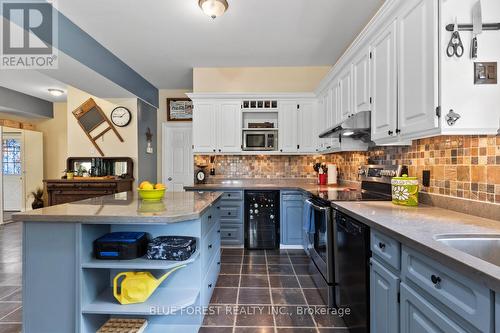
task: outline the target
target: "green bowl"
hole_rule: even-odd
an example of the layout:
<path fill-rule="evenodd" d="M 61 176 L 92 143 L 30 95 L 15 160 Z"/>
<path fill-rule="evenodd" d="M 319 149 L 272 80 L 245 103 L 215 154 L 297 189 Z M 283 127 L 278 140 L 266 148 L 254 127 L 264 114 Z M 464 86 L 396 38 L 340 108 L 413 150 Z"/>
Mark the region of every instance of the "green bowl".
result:
<path fill-rule="evenodd" d="M 149 190 L 143 189 L 138 189 L 138 193 L 140 198 L 144 201 L 161 201 L 163 198 L 165 194 L 166 189 L 153 189 Z"/>

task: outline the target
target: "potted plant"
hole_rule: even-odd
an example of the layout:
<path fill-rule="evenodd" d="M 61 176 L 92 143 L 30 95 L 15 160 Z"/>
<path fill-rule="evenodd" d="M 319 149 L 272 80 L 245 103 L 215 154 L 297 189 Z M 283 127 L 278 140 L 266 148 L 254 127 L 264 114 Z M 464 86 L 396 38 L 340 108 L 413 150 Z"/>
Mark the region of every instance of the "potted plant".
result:
<path fill-rule="evenodd" d="M 42 188 L 37 188 L 36 190 L 31 192 L 31 194 L 34 198 L 34 200 L 32 203 L 32 208 L 35 209 L 43 208 L 44 207 L 44 203 L 43 198 L 44 192 Z"/>

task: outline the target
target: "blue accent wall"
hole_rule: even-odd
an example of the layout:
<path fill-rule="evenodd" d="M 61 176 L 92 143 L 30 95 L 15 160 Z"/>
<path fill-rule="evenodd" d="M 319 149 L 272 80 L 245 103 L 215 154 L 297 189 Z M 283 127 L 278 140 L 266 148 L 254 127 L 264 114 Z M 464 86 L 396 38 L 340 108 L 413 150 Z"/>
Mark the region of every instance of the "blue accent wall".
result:
<path fill-rule="evenodd" d="M 157 134 L 157 109 L 146 103 L 141 100 L 138 100 L 138 106 L 137 110 L 138 120 L 138 160 L 137 164 L 138 170 L 138 183 L 145 180 L 153 182 L 157 182 Z M 154 150 L 153 154 L 146 153 L 147 142 L 146 137 L 146 132 L 149 127 L 153 135 L 152 144 Z"/>
<path fill-rule="evenodd" d="M 20 116 L 46 118 L 53 118 L 53 103 L 39 98 L 35 97 L 16 91 L 4 87 L 0 87 L 0 111 L 9 112 Z"/>
<path fill-rule="evenodd" d="M 111 52 L 93 38 L 61 13 L 58 14 L 59 33 L 58 48 L 63 52 L 130 92 L 145 102 L 158 109 L 159 98 L 158 89 Z"/>

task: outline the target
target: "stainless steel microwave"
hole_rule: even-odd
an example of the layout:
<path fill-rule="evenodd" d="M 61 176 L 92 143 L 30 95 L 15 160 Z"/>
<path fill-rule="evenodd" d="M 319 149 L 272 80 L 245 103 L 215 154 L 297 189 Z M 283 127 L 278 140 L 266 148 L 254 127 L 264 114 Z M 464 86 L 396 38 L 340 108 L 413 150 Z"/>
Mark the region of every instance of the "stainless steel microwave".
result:
<path fill-rule="evenodd" d="M 278 150 L 278 131 L 274 130 L 250 131 L 246 130 L 248 131 L 243 131 L 243 150 L 248 151 L 274 151 Z"/>

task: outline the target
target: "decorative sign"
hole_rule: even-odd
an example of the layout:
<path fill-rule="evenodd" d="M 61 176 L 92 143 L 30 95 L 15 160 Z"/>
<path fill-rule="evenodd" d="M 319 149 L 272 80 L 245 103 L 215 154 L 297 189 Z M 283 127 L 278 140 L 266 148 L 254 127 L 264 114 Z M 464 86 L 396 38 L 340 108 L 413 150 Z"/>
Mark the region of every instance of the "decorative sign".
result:
<path fill-rule="evenodd" d="M 168 98 L 167 101 L 167 121 L 192 121 L 192 115 L 193 105 L 192 101 L 188 98 Z"/>

